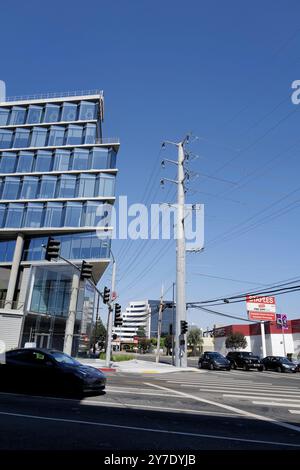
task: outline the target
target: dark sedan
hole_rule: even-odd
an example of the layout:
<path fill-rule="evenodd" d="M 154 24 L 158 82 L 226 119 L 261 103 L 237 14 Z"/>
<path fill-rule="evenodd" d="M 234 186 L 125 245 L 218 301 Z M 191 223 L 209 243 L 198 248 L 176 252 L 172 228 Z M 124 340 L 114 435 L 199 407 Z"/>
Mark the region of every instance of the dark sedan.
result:
<path fill-rule="evenodd" d="M 33 348 L 10 350 L 6 354 L 5 364 L 0 364 L 0 386 L 2 390 L 30 393 L 39 393 L 52 395 L 61 394 L 65 394 L 79 397 L 89 393 L 99 393 L 105 389 L 106 377 L 102 372 L 95 368 L 81 364 L 70 356 L 59 351 Z"/>
<path fill-rule="evenodd" d="M 268 370 L 273 370 L 279 372 L 295 372 L 297 371 L 297 367 L 293 362 L 289 361 L 286 357 L 278 356 L 266 356 L 262 361 L 265 369 Z"/>
<path fill-rule="evenodd" d="M 211 370 L 213 370 L 224 369 L 229 371 L 231 369 L 231 365 L 229 361 L 221 354 L 217 352 L 206 352 L 202 354 L 202 355 L 199 359 L 198 363 L 198 367 L 201 368 L 207 368 Z"/>

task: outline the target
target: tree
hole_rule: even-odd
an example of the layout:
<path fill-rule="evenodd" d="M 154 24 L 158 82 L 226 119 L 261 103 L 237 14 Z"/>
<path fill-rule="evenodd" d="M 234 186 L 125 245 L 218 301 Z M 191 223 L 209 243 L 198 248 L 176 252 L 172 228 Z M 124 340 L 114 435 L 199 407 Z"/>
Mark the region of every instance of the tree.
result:
<path fill-rule="evenodd" d="M 172 344 L 172 335 L 168 335 L 163 339 L 165 340 L 165 344 L 164 345 L 166 349 L 166 354 L 169 355 L 171 354 Z"/>
<path fill-rule="evenodd" d="M 101 349 L 103 348 L 106 343 L 106 336 L 107 334 L 106 329 L 100 317 L 97 321 L 94 325 L 92 336 L 92 340 L 95 344 L 96 343 L 98 342 Z"/>
<path fill-rule="evenodd" d="M 151 340 L 144 337 L 140 337 L 142 338 L 139 338 L 138 346 L 140 351 L 143 353 L 144 353 L 148 352 L 151 346 Z"/>
<path fill-rule="evenodd" d="M 200 329 L 198 328 L 193 328 L 188 332 L 188 336 L 187 339 L 188 345 L 192 347 L 192 354 L 195 356 L 197 353 L 197 347 L 201 345 L 203 341 L 202 338 L 202 333 Z"/>
<path fill-rule="evenodd" d="M 146 337 L 146 335 L 145 328 L 141 326 L 140 326 L 137 331 L 136 336 L 140 338 Z"/>
<path fill-rule="evenodd" d="M 247 341 L 245 337 L 242 333 L 238 332 L 234 332 L 236 333 L 231 333 L 226 339 L 225 345 L 227 349 L 232 349 L 236 350 L 239 349 L 243 349 L 247 347 Z"/>

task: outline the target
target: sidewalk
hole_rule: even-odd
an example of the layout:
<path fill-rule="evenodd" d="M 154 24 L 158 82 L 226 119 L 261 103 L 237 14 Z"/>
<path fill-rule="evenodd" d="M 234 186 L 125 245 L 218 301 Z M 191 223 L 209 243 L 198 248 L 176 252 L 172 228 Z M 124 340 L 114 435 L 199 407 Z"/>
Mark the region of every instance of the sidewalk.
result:
<path fill-rule="evenodd" d="M 134 359 L 133 360 L 116 362 L 111 362 L 111 365 L 108 369 L 105 365 L 105 360 L 98 359 L 82 358 L 77 358 L 78 361 L 85 365 L 89 365 L 105 372 L 115 372 L 138 373 L 147 373 L 151 374 L 162 373 L 179 372 L 188 371 L 199 372 L 198 369 L 192 367 L 182 368 L 178 368 L 168 364 L 152 362 Z"/>

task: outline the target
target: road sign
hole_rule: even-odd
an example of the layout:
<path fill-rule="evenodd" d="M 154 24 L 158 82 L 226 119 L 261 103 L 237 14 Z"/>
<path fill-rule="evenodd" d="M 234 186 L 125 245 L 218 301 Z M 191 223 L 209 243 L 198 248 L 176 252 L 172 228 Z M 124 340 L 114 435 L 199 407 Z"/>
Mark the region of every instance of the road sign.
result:
<path fill-rule="evenodd" d="M 272 312 L 256 311 L 248 311 L 248 316 L 249 320 L 268 321 L 275 321 L 276 317 L 276 314 Z"/>
<path fill-rule="evenodd" d="M 284 329 L 288 329 L 288 319 L 286 314 L 276 314 L 276 323 L 278 328 Z"/>
<path fill-rule="evenodd" d="M 111 301 L 114 301 L 117 297 L 117 292 L 113 291 L 111 295 Z"/>
<path fill-rule="evenodd" d="M 276 306 L 275 297 L 265 296 L 267 297 L 260 297 L 249 295 L 247 295 L 246 298 L 247 311 L 250 312 L 271 312 L 275 314 L 276 310 Z M 274 315 L 274 319 L 275 321 L 275 317 Z"/>

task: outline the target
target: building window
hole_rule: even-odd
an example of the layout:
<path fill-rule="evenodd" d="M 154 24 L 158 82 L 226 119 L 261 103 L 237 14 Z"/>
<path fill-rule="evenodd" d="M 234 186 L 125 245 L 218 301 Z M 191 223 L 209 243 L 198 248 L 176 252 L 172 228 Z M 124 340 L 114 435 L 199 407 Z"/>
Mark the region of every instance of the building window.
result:
<path fill-rule="evenodd" d="M 5 204 L 0 204 L 0 228 L 3 228 L 5 222 L 6 206 Z M 0 249 L 1 247 L 1 241 L 0 243 Z M 0 257 L 1 255 L 1 249 L 0 251 Z"/>
<path fill-rule="evenodd" d="M 23 260 L 25 261 L 29 260 L 31 261 L 44 259 L 45 254 L 45 250 L 43 246 L 47 245 L 47 237 L 36 237 L 38 238 L 33 238 L 25 240 L 23 255 Z"/>
<path fill-rule="evenodd" d="M 95 175 L 85 175 L 83 174 L 78 177 L 77 186 L 77 197 L 94 197 L 95 191 L 95 185 L 96 179 Z"/>
<path fill-rule="evenodd" d="M 31 105 L 30 105 L 28 110 L 26 122 L 28 124 L 40 123 L 43 109 L 41 106 Z"/>
<path fill-rule="evenodd" d="M 7 228 L 19 228 L 22 226 L 22 222 L 24 210 L 24 205 L 22 204 L 13 203 L 9 203 L 8 206 L 5 224 L 6 229 Z"/>
<path fill-rule="evenodd" d="M 25 178 L 24 176 L 22 183 L 22 187 L 20 197 L 20 199 L 35 199 L 37 195 L 39 182 L 39 178 L 37 177 L 26 176 Z"/>
<path fill-rule="evenodd" d="M 77 145 L 82 144 L 83 127 L 82 126 L 74 125 L 69 125 L 67 130 L 66 137 L 66 145 Z"/>
<path fill-rule="evenodd" d="M 67 171 L 69 170 L 70 158 L 70 152 L 65 150 L 56 150 L 54 155 L 53 168 L 54 171 Z"/>
<path fill-rule="evenodd" d="M 16 161 L 16 154 L 12 153 L 3 153 L 0 162 L 0 173 L 12 173 L 15 171 Z"/>
<path fill-rule="evenodd" d="M 107 197 L 111 197 L 114 196 L 115 188 L 115 177 L 116 176 L 112 175 L 101 174 L 97 179 L 98 179 L 98 183 L 97 196 Z"/>
<path fill-rule="evenodd" d="M 0 241 L 0 262 L 11 262 L 13 259 L 14 252 L 15 248 L 16 240 L 7 240 L 3 241 Z"/>
<path fill-rule="evenodd" d="M 20 179 L 16 177 L 6 177 L 4 183 L 2 195 L 2 199 L 7 200 L 13 199 L 13 200 L 18 198 L 19 189 L 20 185 Z"/>
<path fill-rule="evenodd" d="M 96 125 L 94 124 L 88 124 L 85 126 L 84 135 L 84 144 L 94 144 L 96 140 Z"/>
<path fill-rule="evenodd" d="M 7 149 L 11 148 L 12 145 L 13 131 L 2 129 L 0 129 L 0 148 L 4 149 L 7 148 Z"/>
<path fill-rule="evenodd" d="M 96 103 L 94 103 L 86 101 L 82 101 L 80 102 L 79 111 L 79 120 L 92 120 L 97 118 L 97 108 Z"/>
<path fill-rule="evenodd" d="M 76 121 L 77 119 L 77 104 L 65 103 L 64 102 L 62 110 L 61 121 Z"/>
<path fill-rule="evenodd" d="M 65 214 L 64 219 L 64 226 L 69 227 L 80 227 L 82 208 L 82 203 L 69 202 L 65 204 L 65 208 L 64 210 Z"/>
<path fill-rule="evenodd" d="M 65 128 L 60 126 L 51 126 L 49 136 L 48 142 L 48 146 L 60 146 L 64 145 L 65 140 L 64 135 L 65 137 Z"/>
<path fill-rule="evenodd" d="M 75 196 L 76 182 L 76 176 L 68 175 L 64 175 L 59 178 L 58 195 L 58 197 L 63 198 L 74 198 Z"/>
<path fill-rule="evenodd" d="M 10 120 L 9 124 L 12 125 L 24 124 L 25 122 L 26 112 L 26 108 L 18 107 L 14 106 L 11 111 Z"/>
<path fill-rule="evenodd" d="M 45 210 L 44 227 L 61 227 L 62 223 L 63 203 L 50 202 L 46 204 Z"/>
<path fill-rule="evenodd" d="M 55 176 L 42 176 L 40 185 L 39 198 L 43 199 L 47 199 L 54 198 L 55 194 L 56 185 L 57 181 L 57 177 Z"/>
<path fill-rule="evenodd" d="M 94 202 L 88 201 L 88 202 L 84 204 L 83 221 L 82 225 L 86 227 L 93 227 L 102 226 L 101 221 L 102 221 L 107 218 L 108 214 L 107 210 L 101 202 Z"/>
<path fill-rule="evenodd" d="M 34 127 L 32 131 L 30 147 L 43 147 L 46 145 L 47 133 L 47 129 L 39 127 Z"/>
<path fill-rule="evenodd" d="M 7 125 L 8 121 L 9 113 L 9 109 L 4 108 L 0 108 L 0 125 L 4 126 Z"/>
<path fill-rule="evenodd" d="M 51 171 L 52 167 L 52 154 L 51 152 L 43 151 L 38 151 L 36 156 L 35 163 L 35 167 L 34 171 L 37 172 L 46 172 Z"/>
<path fill-rule="evenodd" d="M 43 211 L 43 204 L 32 203 L 28 203 L 27 206 L 25 213 L 23 226 L 25 227 L 29 227 L 36 228 L 41 227 L 42 223 Z"/>
<path fill-rule="evenodd" d="M 24 147 L 28 147 L 29 145 L 30 130 L 26 129 L 21 129 L 17 128 L 15 132 L 14 138 L 13 147 L 20 148 Z"/>
<path fill-rule="evenodd" d="M 108 167 L 108 149 L 102 148 L 92 148 L 94 149 L 90 152 L 91 154 L 91 168 L 94 169 L 107 169 Z"/>
<path fill-rule="evenodd" d="M 85 170 L 89 169 L 89 152 L 86 150 L 75 149 L 73 153 L 72 164 L 72 170 Z"/>
<path fill-rule="evenodd" d="M 17 166 L 17 172 L 22 173 L 27 173 L 31 172 L 33 164 L 34 158 L 34 157 L 33 153 L 27 152 L 20 152 L 18 157 Z"/>
<path fill-rule="evenodd" d="M 59 121 L 60 111 L 60 107 L 59 105 L 47 104 L 45 108 L 43 122 L 48 123 L 57 122 Z"/>

